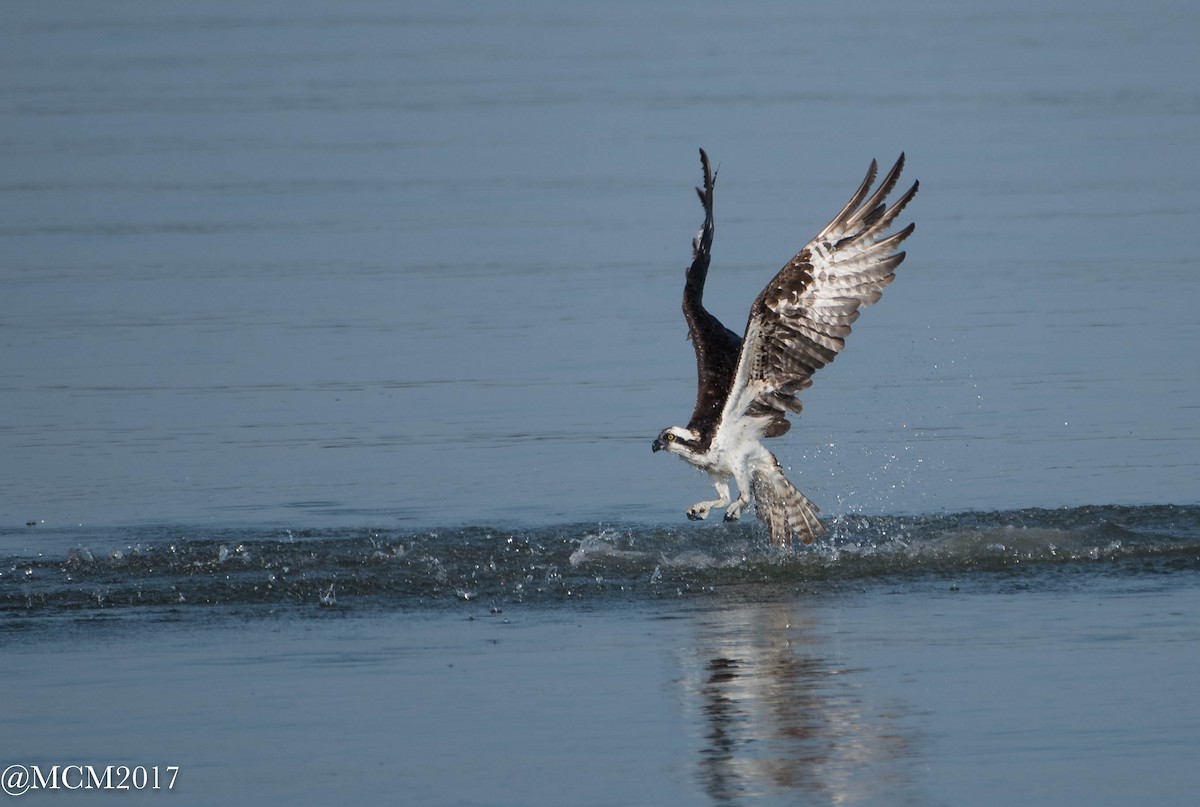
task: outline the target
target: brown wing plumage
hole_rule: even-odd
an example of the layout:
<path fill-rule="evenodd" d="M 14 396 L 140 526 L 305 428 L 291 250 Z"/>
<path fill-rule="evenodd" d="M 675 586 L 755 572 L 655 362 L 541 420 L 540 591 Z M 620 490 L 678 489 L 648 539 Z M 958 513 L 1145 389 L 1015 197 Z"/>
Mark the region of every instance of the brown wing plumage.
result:
<path fill-rule="evenodd" d="M 706 217 L 693 242 L 693 261 L 687 271 L 682 307 L 689 330 L 688 335 L 696 353 L 698 391 L 695 407 L 687 427 L 700 433 L 702 447 L 706 449 L 712 438 L 724 407 L 736 372 L 742 340 L 737 334 L 727 328 L 703 306 L 703 292 L 709 266 L 714 233 L 713 202 L 715 176 L 706 153 L 700 149 L 704 180 L 703 188 L 696 187 Z"/>
<path fill-rule="evenodd" d="M 913 223 L 890 235 L 884 233 L 917 192 L 919 184 L 915 183 L 890 207 L 885 200 L 898 181 L 904 162 L 903 153 L 876 190 L 870 192 L 879 168 L 873 160 L 864 181 L 844 208 L 806 247 L 794 256 L 761 292 L 751 309 L 735 384 L 723 413 L 724 417 L 748 416 L 766 420 L 760 427 L 765 437 L 779 436 L 790 428 L 785 414 L 802 410 L 797 393 L 811 385 L 811 375 L 835 359 L 859 314 L 860 307 L 877 301 L 906 254 L 896 248 L 916 229 Z"/>

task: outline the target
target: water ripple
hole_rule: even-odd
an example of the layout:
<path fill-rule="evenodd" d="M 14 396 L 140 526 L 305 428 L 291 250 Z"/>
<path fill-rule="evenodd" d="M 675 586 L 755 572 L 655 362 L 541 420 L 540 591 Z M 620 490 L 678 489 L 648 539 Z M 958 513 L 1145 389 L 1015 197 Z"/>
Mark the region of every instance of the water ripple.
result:
<path fill-rule="evenodd" d="M 0 567 L 0 611 L 6 619 L 77 612 L 121 613 L 149 607 L 177 610 L 234 606 L 276 613 L 283 609 L 429 609 L 479 601 L 497 609 L 519 603 L 554 607 L 569 602 L 612 603 L 686 597 L 776 598 L 797 592 L 871 585 L 957 589 L 961 586 L 1019 582 L 1021 586 L 1058 585 L 1065 576 L 1165 574 L 1200 571 L 1200 506 L 1102 507 L 921 516 L 847 516 L 831 521 L 828 540 L 794 552 L 770 548 L 758 524 L 716 525 L 691 528 L 567 524 L 520 531 L 479 527 L 419 532 L 356 530 L 273 531 L 236 529 L 183 532 L 174 527 L 142 528 L 128 536 L 112 530 L 77 533 L 65 553 L 7 557 Z"/>

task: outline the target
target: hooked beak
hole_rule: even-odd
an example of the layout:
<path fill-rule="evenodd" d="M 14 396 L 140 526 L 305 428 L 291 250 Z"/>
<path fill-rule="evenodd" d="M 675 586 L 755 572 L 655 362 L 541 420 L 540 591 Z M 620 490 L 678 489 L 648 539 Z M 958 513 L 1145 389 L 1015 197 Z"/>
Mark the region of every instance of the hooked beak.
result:
<path fill-rule="evenodd" d="M 664 443 L 659 439 L 656 438 L 652 444 L 652 452 L 657 452 L 664 449 L 665 447 Z"/>

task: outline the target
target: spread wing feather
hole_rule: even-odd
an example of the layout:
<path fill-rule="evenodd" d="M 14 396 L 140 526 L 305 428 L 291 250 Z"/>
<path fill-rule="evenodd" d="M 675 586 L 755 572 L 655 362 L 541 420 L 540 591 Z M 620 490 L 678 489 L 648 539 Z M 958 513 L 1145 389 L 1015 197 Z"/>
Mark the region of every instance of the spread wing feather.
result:
<path fill-rule="evenodd" d="M 798 413 L 802 406 L 796 394 L 810 386 L 812 374 L 835 359 L 860 312 L 860 307 L 878 301 L 906 254 L 896 249 L 916 229 L 913 223 L 891 235 L 884 234 L 919 189 L 916 182 L 889 207 L 886 200 L 898 180 L 904 164 L 903 153 L 875 191 L 870 191 L 879 169 L 874 160 L 862 184 L 836 217 L 779 271 L 753 302 L 733 384 L 722 411 L 721 423 L 735 423 L 748 416 L 764 437 L 780 436 L 790 428 L 785 413 Z"/>
<path fill-rule="evenodd" d="M 703 293 L 711 256 L 711 248 L 715 229 L 713 213 L 713 195 L 716 175 L 711 169 L 707 154 L 701 148 L 700 153 L 704 183 L 703 188 L 696 188 L 705 213 L 705 219 L 693 242 L 693 261 L 687 271 L 682 307 L 696 355 L 698 388 L 696 404 L 688 427 L 699 432 L 704 445 L 710 442 L 726 402 L 736 371 L 742 340 L 737 334 L 727 328 L 703 306 Z"/>

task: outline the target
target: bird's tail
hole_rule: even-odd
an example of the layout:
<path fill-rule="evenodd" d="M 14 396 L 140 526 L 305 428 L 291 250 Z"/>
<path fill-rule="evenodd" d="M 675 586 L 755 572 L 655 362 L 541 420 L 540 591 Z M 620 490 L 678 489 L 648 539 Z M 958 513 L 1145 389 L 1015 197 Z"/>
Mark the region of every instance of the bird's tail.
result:
<path fill-rule="evenodd" d="M 825 529 L 816 516 L 820 510 L 787 479 L 777 461 L 770 466 L 756 470 L 752 476 L 752 487 L 757 517 L 768 525 L 772 545 L 792 547 L 794 536 L 799 536 L 802 543 L 811 544 Z"/>

